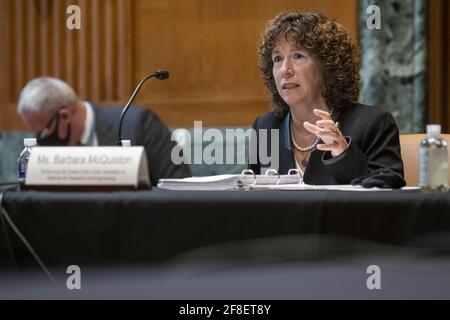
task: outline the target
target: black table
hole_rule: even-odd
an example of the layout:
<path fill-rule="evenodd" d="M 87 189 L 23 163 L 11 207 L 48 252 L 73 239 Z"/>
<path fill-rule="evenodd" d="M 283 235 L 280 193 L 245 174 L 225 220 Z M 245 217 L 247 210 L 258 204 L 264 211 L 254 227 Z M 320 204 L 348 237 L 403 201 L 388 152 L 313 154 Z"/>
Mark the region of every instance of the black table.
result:
<path fill-rule="evenodd" d="M 5 192 L 3 196 L 3 206 L 12 220 L 47 265 L 94 264 L 119 264 L 163 262 L 183 257 L 207 259 L 220 258 L 245 259 L 253 255 L 275 255 L 287 257 L 293 254 L 309 254 L 313 251 L 338 253 L 343 251 L 364 253 L 368 250 L 383 248 L 387 251 L 402 248 L 419 248 L 435 250 L 445 254 L 450 253 L 450 193 L 436 193 L 424 194 L 417 191 L 353 192 L 333 191 L 234 191 L 186 192 L 154 189 L 150 191 L 98 193 L 94 192 Z M 37 265 L 28 251 L 11 229 L 7 228 L 8 237 L 19 265 Z M 2 265 L 6 265 L 10 258 L 5 243 L 5 229 L 1 228 L 2 235 L 0 249 Z"/>

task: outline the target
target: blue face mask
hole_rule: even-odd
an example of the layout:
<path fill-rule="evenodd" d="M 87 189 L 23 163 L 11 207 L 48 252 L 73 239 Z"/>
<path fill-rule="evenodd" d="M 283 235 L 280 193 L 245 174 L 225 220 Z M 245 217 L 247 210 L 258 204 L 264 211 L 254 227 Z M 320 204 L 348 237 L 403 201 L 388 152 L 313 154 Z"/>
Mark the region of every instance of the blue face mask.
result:
<path fill-rule="evenodd" d="M 67 146 L 69 142 L 70 138 L 70 123 L 68 126 L 68 132 L 67 136 L 63 139 L 59 138 L 58 134 L 59 120 L 58 112 L 56 112 L 51 118 L 48 125 L 46 127 L 43 131 L 42 133 L 37 134 L 36 138 L 37 140 L 37 144 L 40 146 Z M 51 126 L 52 122 L 55 121 L 55 117 L 56 118 L 56 122 L 55 127 L 52 134 L 50 135 L 46 135 L 47 128 Z"/>

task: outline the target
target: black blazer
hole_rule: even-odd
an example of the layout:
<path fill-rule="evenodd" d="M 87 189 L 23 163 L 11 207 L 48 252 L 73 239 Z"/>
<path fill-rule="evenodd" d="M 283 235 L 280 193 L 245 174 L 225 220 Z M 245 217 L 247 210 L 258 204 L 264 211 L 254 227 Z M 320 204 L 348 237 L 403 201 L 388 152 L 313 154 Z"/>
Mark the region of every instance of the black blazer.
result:
<path fill-rule="evenodd" d="M 152 185 L 156 185 L 160 178 L 182 178 L 191 176 L 189 165 L 184 164 L 176 165 L 171 161 L 171 152 L 176 143 L 171 140 L 171 136 L 170 132 L 163 122 L 153 113 L 149 110 L 140 108 L 133 106 L 128 110 L 123 122 L 122 133 L 123 139 L 130 139 L 132 145 L 141 145 L 145 147 L 148 162 L 148 166 Z M 95 117 L 95 127 L 99 145 L 116 145 L 117 131 L 122 107 L 108 107 L 102 108 L 93 106 Z"/>
<path fill-rule="evenodd" d="M 400 151 L 399 132 L 393 116 L 379 108 L 355 103 L 349 110 L 335 111 L 332 117 L 334 121 L 338 121 L 342 132 L 349 142 L 349 147 L 344 153 L 335 158 L 331 158 L 331 153 L 318 150 L 312 151 L 310 158 L 303 177 L 305 184 L 348 184 L 355 178 L 368 174 L 376 169 L 388 168 L 403 176 L 403 164 Z M 258 134 L 261 129 L 269 129 L 267 137 L 268 155 L 271 154 L 270 139 L 270 129 L 279 129 L 279 164 L 277 169 L 280 174 L 286 174 L 290 168 L 295 168 L 294 156 L 290 144 L 288 114 L 283 118 L 278 118 L 272 112 L 256 117 L 252 127 Z M 255 163 L 249 163 L 249 168 L 256 173 L 260 173 L 262 167 L 271 167 L 271 163 L 265 165 L 261 164 L 259 152 L 259 133 L 252 141 L 249 154 L 257 154 Z"/>

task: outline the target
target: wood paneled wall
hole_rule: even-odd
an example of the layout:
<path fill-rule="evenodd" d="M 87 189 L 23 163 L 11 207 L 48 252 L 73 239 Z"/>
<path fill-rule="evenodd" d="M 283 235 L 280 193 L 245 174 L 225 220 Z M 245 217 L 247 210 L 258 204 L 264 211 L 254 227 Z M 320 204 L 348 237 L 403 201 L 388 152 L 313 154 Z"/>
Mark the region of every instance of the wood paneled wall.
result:
<path fill-rule="evenodd" d="M 11 15 L 13 19 L 11 48 L 12 54 L 12 71 L 10 77 L 12 84 L 12 96 L 16 95 L 28 80 L 39 75 L 50 75 L 64 79 L 74 87 L 81 97 L 89 97 L 95 100 L 116 100 L 125 98 L 126 94 L 123 79 L 129 77 L 130 68 L 125 66 L 127 61 L 126 46 L 119 39 L 128 40 L 125 36 L 129 28 L 125 21 L 125 16 L 122 12 L 129 12 L 130 2 L 125 0 L 74 0 L 16 0 L 12 2 Z M 82 30 L 70 30 L 66 28 L 66 8 L 73 4 L 79 5 L 82 9 Z"/>
<path fill-rule="evenodd" d="M 151 108 L 171 127 L 191 127 L 194 120 L 203 120 L 204 126 L 250 126 L 255 116 L 268 110 L 268 99 L 257 68 L 257 44 L 261 30 L 267 21 L 283 10 L 310 10 L 319 11 L 332 16 L 345 25 L 353 38 L 357 40 L 357 0 L 324 0 L 320 1 L 296 0 L 133 0 L 0 0 L 0 68 L 0 130 L 24 128 L 16 114 L 15 106 L 19 92 L 26 82 L 37 76 L 46 75 L 59 77 L 71 84 L 82 98 L 86 98 L 97 104 L 124 104 L 137 83 L 144 77 L 156 70 L 164 68 L 170 71 L 170 78 L 166 81 L 151 80 L 144 85 L 136 100 L 136 104 Z M 70 30 L 66 29 L 67 7 L 74 4 L 81 7 L 82 30 Z"/>
<path fill-rule="evenodd" d="M 429 0 L 428 17 L 429 22 L 428 35 L 428 113 L 427 123 L 436 123 L 441 124 L 443 132 L 450 132 L 450 35 L 450 4 L 448 0 Z"/>

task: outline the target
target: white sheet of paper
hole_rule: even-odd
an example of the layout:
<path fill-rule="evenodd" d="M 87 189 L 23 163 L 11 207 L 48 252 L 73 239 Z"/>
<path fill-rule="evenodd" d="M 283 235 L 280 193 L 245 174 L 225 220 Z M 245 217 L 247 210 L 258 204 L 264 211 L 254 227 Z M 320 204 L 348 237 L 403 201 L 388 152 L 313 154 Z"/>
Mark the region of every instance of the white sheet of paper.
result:
<path fill-rule="evenodd" d="M 285 185 L 259 185 L 251 187 L 254 189 L 258 189 L 281 190 L 322 190 L 345 191 L 357 191 L 361 192 L 380 191 L 391 191 L 395 189 L 368 188 L 365 188 L 361 186 L 357 185 L 356 186 L 352 185 L 319 185 L 297 184 L 287 184 Z M 415 190 L 419 189 L 419 187 L 405 187 L 400 190 Z"/>

